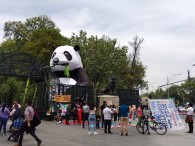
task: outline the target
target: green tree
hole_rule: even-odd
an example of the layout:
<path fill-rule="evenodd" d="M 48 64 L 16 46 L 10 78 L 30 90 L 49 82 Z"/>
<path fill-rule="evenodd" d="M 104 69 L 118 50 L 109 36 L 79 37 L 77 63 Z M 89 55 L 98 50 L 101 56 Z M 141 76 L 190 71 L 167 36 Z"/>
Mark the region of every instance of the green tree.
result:
<path fill-rule="evenodd" d="M 185 81 L 185 82 L 181 84 L 179 91 L 180 95 L 181 95 L 184 102 L 190 102 L 195 103 L 195 83 L 194 78 L 189 78 L 189 79 Z"/>
<path fill-rule="evenodd" d="M 117 42 L 117 40 L 116 39 L 112 39 L 106 36 L 102 36 L 101 38 L 97 38 L 97 36 L 93 36 L 87 37 L 87 33 L 86 32 L 81 30 L 77 36 L 74 32 L 70 40 L 70 45 L 74 45 L 77 44 L 81 46 L 80 54 L 83 61 L 84 67 L 86 69 L 89 76 L 92 84 L 95 89 L 100 90 L 108 83 L 108 79 L 111 77 L 115 77 L 116 79 L 118 89 L 119 88 L 132 88 L 140 86 L 144 84 L 143 79 L 145 76 L 145 68 L 142 64 L 138 59 L 138 55 L 134 59 L 134 65 L 132 68 L 131 62 L 131 58 L 128 58 L 127 53 L 129 48 L 126 46 L 116 46 Z M 137 50 L 136 55 L 140 52 Z M 137 72 L 133 74 L 130 73 L 134 71 L 134 72 Z"/>
<path fill-rule="evenodd" d="M 129 44 L 133 48 L 133 52 L 128 54 L 128 50 L 131 49 L 127 46 L 117 46 L 117 40 L 106 36 L 99 38 L 96 36 L 87 36 L 87 32 L 81 30 L 77 36 L 74 32 L 70 39 L 65 37 L 60 34 L 60 30 L 56 27 L 54 22 L 47 16 L 43 15 L 44 16 L 33 17 L 23 22 L 19 21 L 6 22 L 4 28 L 5 33 L 4 37 L 6 40 L 2 43 L 0 47 L 0 51 L 9 52 L 19 52 L 17 51 L 27 52 L 37 57 L 45 62 L 49 64 L 49 61 L 54 48 L 61 45 L 71 45 L 73 46 L 77 44 L 81 47 L 80 54 L 83 62 L 84 68 L 87 72 L 91 81 L 94 91 L 103 89 L 108 83 L 108 79 L 111 77 L 115 77 L 117 86 L 118 89 L 123 88 L 140 88 L 146 86 L 146 82 L 144 80 L 146 67 L 142 63 L 139 59 L 139 54 L 141 46 L 143 40 L 136 36 Z M 31 88 L 34 89 L 34 87 Z"/>
<path fill-rule="evenodd" d="M 12 105 L 12 101 L 15 99 L 19 101 L 19 102 L 21 101 L 24 89 L 24 82 L 21 82 L 23 81 L 16 79 L 18 78 L 10 77 L 1 77 L 0 79 L 2 84 L 0 86 L 0 97 L 2 101 L 4 101 L 10 106 Z"/>
<path fill-rule="evenodd" d="M 35 17 L 28 19 L 27 18 L 25 22 L 18 21 L 6 22 L 4 26 L 4 31 L 5 33 L 4 38 L 6 38 L 6 43 L 5 41 L 1 47 L 2 48 L 9 49 L 9 48 L 13 51 L 18 51 L 27 52 L 41 59 L 46 62 L 49 62 L 50 58 L 51 55 L 53 51 L 57 46 L 63 45 L 69 40 L 60 34 L 60 30 L 56 27 L 54 22 L 48 17 L 44 15 L 36 17 Z"/>
<path fill-rule="evenodd" d="M 16 45 L 16 41 L 14 40 L 8 39 L 1 44 L 0 45 L 0 52 L 15 52 L 13 51 L 17 50 Z"/>

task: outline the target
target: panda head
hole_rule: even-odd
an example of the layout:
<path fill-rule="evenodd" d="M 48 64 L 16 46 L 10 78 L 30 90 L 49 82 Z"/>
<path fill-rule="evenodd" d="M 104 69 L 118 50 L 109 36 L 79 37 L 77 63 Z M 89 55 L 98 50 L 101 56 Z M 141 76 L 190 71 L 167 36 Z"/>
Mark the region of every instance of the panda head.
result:
<path fill-rule="evenodd" d="M 78 68 L 83 68 L 83 66 L 80 55 L 79 55 L 78 51 L 80 48 L 80 47 L 76 45 L 75 47 L 69 46 L 61 46 L 56 48 L 53 53 L 51 57 L 50 64 L 50 66 L 52 66 L 55 72 L 56 71 L 64 71 L 64 66 L 67 65 L 69 66 L 70 71 L 71 71 Z"/>

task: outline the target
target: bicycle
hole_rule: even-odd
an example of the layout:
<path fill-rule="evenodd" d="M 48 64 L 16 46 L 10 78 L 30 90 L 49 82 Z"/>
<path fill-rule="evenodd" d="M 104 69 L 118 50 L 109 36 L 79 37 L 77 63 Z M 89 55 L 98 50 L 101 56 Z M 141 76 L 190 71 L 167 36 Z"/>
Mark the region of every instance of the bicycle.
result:
<path fill-rule="evenodd" d="M 136 127 L 137 131 L 138 131 L 143 134 L 145 134 L 148 130 L 148 135 L 150 135 L 150 129 L 151 129 L 156 132 L 156 133 L 160 135 L 164 135 L 167 131 L 167 128 L 165 124 L 160 122 L 158 122 L 156 121 L 154 116 L 153 116 L 150 118 L 154 121 L 152 121 L 152 125 L 150 125 L 148 120 L 148 116 L 143 116 L 142 121 L 140 124 L 142 125 L 140 127 L 139 122 L 137 123 Z"/>

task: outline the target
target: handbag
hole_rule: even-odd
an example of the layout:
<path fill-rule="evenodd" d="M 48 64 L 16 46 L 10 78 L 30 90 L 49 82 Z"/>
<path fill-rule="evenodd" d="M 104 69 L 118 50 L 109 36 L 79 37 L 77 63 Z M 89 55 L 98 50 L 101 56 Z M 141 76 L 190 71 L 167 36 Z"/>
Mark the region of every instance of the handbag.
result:
<path fill-rule="evenodd" d="M 37 115 L 33 117 L 33 126 L 36 127 L 41 124 L 41 120 Z"/>
<path fill-rule="evenodd" d="M 36 114 L 33 115 L 32 125 L 34 128 L 41 124 L 41 119 L 36 115 L 38 114 L 34 115 Z M 29 109 L 30 114 L 32 114 L 30 110 Z"/>

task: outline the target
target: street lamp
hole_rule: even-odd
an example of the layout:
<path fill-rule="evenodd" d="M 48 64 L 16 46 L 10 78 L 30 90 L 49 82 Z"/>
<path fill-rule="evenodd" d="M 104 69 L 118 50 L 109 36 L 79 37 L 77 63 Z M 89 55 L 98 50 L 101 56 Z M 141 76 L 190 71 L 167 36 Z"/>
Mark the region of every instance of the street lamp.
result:
<path fill-rule="evenodd" d="M 157 82 L 153 82 L 149 84 L 148 84 L 146 89 L 147 91 L 148 96 L 149 94 L 149 90 L 151 86 L 152 88 L 152 90 L 150 92 L 152 91 L 153 93 L 153 84 L 155 83 L 159 83 Z"/>
<path fill-rule="evenodd" d="M 169 98 L 169 87 L 168 86 L 171 79 L 172 78 L 175 76 L 180 75 L 182 74 L 175 74 L 173 75 L 169 78 L 168 76 L 167 79 L 167 95 L 168 97 L 166 98 Z"/>
<path fill-rule="evenodd" d="M 153 93 L 153 84 L 157 83 L 159 82 L 153 82 L 151 83 L 152 91 Z"/>

